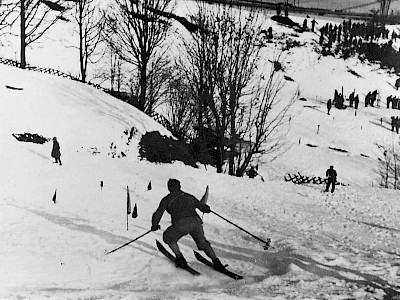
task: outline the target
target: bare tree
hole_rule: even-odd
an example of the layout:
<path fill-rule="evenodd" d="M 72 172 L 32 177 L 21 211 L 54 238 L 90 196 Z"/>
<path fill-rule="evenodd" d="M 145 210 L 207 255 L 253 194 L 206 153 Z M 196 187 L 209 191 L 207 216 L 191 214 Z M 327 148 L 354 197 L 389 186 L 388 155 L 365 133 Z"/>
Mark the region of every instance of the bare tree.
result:
<path fill-rule="evenodd" d="M 12 27 L 19 19 L 20 35 L 19 33 L 20 41 L 20 67 L 24 69 L 26 66 L 26 48 L 37 41 L 60 19 L 64 19 L 63 14 L 66 10 L 65 6 L 46 0 L 21 0 L 16 2 L 12 0 L 9 2 L 13 15 L 19 6 L 19 15 L 12 17 L 10 16 L 11 20 L 10 23 Z"/>
<path fill-rule="evenodd" d="M 183 43 L 186 54 L 186 73 L 196 87 L 199 113 L 198 117 L 199 131 L 205 123 L 212 127 L 216 137 L 216 164 L 217 172 L 222 172 L 225 159 L 228 157 L 229 175 L 242 176 L 255 153 L 266 153 L 265 145 L 282 124 L 289 105 L 283 106 L 279 112 L 271 113 L 274 109 L 275 102 L 279 100 L 279 93 L 282 88 L 283 80 L 277 82 L 278 71 L 276 70 L 269 74 L 264 74 L 257 69 L 260 62 L 260 50 L 258 38 L 258 34 L 261 30 L 257 12 L 252 10 L 244 11 L 240 8 L 222 5 L 210 7 L 199 3 L 199 9 L 196 15 L 192 16 L 192 21 L 199 25 L 203 30 L 192 33 L 192 40 L 187 40 Z M 248 146 L 246 155 L 238 159 L 236 149 L 238 144 L 243 145 L 242 141 L 246 141 Z M 269 150 L 276 149 L 278 143 L 282 139 L 276 139 L 276 143 Z M 268 80 L 259 80 L 266 77 Z M 210 121 L 210 111 L 212 117 Z"/>
<path fill-rule="evenodd" d="M 245 149 L 240 149 L 234 158 L 236 163 L 235 172 L 236 176 L 243 176 L 248 166 L 251 162 L 255 155 L 260 156 L 266 155 L 271 156 L 271 160 L 275 158 L 287 149 L 284 139 L 289 129 L 283 126 L 287 120 L 287 113 L 297 97 L 295 92 L 291 97 L 284 96 L 282 92 L 285 82 L 280 71 L 279 71 L 271 65 L 269 74 L 264 74 L 259 77 L 253 91 L 249 96 L 245 104 L 241 106 L 241 112 L 237 121 L 237 138 L 240 142 L 239 145 L 245 144 Z"/>
<path fill-rule="evenodd" d="M 379 181 L 380 186 L 386 188 L 400 189 L 400 184 L 399 180 L 400 174 L 400 153 L 398 148 L 393 143 L 391 146 L 383 145 L 376 144 L 378 148 L 381 152 L 378 158 L 378 166 L 376 170 L 376 174 L 378 175 Z"/>
<path fill-rule="evenodd" d="M 144 0 L 140 1 L 120 0 L 115 0 L 115 5 L 112 9 L 105 13 L 106 27 L 104 37 L 114 50 L 122 59 L 136 67 L 138 82 L 138 93 L 137 102 L 133 104 L 141 110 L 149 113 L 153 109 L 153 105 L 147 105 L 147 95 L 149 70 L 149 66 L 153 63 L 154 70 L 154 62 L 161 61 L 159 53 L 161 47 L 166 37 L 170 24 L 165 18 L 154 12 L 163 11 L 168 11 L 170 4 L 170 0 Z"/>
<path fill-rule="evenodd" d="M 0 0 L 0 37 L 8 33 L 7 28 L 9 32 L 11 28 L 11 23 L 10 16 L 16 11 L 17 7 L 17 3 L 9 2 L 2 2 L 2 4 Z"/>
<path fill-rule="evenodd" d="M 173 72 L 172 68 L 170 64 L 170 60 L 165 52 L 163 53 L 158 53 L 157 57 L 150 61 L 148 68 L 148 74 L 147 76 L 148 80 L 146 96 L 147 102 L 145 107 L 145 111 L 150 113 L 154 111 L 163 103 L 165 98 L 168 93 L 168 82 L 170 79 Z"/>
<path fill-rule="evenodd" d="M 110 58 L 110 88 L 112 91 L 115 90 L 119 92 L 121 88 L 122 81 L 122 77 L 121 70 L 122 63 L 120 58 L 116 53 L 112 52 Z"/>
<path fill-rule="evenodd" d="M 181 140 L 187 141 L 191 141 L 193 137 L 193 125 L 195 122 L 196 103 L 195 94 L 192 84 L 185 77 L 177 67 L 174 77 L 168 81 L 168 91 L 166 95 L 167 113 L 167 118 L 171 125 L 173 135 Z"/>
<path fill-rule="evenodd" d="M 94 0 L 76 0 L 74 18 L 78 25 L 79 43 L 80 74 L 81 80 L 82 82 L 86 82 L 87 75 L 87 71 L 88 63 L 93 61 L 91 58 L 94 56 L 96 49 L 99 44 L 101 40 L 101 33 L 104 26 L 104 22 L 102 22 L 100 12 L 97 6 L 98 2 Z"/>
<path fill-rule="evenodd" d="M 123 86 L 126 87 L 126 82 L 127 83 L 125 74 L 129 74 L 129 70 L 125 70 L 125 66 L 122 60 L 116 52 L 107 44 L 104 52 L 100 58 L 104 61 L 109 63 L 104 63 L 96 66 L 94 73 L 93 78 L 97 80 L 101 85 L 107 82 L 107 87 L 109 84 L 109 90 L 112 91 L 120 92 Z"/>

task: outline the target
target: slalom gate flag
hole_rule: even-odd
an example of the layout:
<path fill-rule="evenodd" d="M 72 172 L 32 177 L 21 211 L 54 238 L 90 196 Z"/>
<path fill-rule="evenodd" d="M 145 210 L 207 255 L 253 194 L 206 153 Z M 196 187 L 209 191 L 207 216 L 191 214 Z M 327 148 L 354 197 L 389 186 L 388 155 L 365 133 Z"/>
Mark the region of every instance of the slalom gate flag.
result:
<path fill-rule="evenodd" d="M 53 203 L 56 203 L 56 191 L 57 191 L 56 189 L 52 199 Z"/>
<path fill-rule="evenodd" d="M 135 202 L 134 208 L 132 214 L 132 218 L 136 218 L 138 215 L 137 210 L 137 206 Z"/>
<path fill-rule="evenodd" d="M 129 188 L 127 185 L 127 214 L 131 214 L 132 210 L 131 209 L 130 197 Z"/>
<path fill-rule="evenodd" d="M 209 190 L 209 186 L 207 184 L 206 190 L 203 196 L 200 201 L 201 202 L 205 204 L 207 203 L 208 199 Z"/>

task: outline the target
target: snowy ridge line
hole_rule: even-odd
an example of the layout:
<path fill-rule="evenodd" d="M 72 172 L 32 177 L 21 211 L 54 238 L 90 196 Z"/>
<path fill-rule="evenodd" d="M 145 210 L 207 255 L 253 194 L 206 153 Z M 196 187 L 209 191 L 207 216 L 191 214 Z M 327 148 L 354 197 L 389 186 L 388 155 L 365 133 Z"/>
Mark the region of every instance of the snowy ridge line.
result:
<path fill-rule="evenodd" d="M 35 66 L 31 66 L 27 64 L 25 69 L 42 73 L 53 75 L 60 77 L 66 78 L 72 80 L 81 82 L 79 78 L 56 69 L 39 67 Z M 171 131 L 172 127 L 169 121 L 162 115 L 154 111 L 148 115 L 167 129 Z M 19 62 L 8 58 L 0 57 L 0 63 L 2 64 L 19 68 L 20 64 Z M 95 84 L 90 82 L 82 82 L 94 87 L 120 100 L 125 101 L 115 96 L 115 94 L 111 93 L 111 90 L 105 88 L 100 86 L 99 84 Z"/>
<path fill-rule="evenodd" d="M 327 178 L 315 177 L 316 176 L 308 177 L 310 176 L 301 175 L 299 171 L 297 174 L 291 174 L 289 173 L 284 176 L 284 180 L 287 182 L 290 181 L 296 184 L 305 184 L 309 183 L 316 184 L 324 184 L 327 182 Z M 348 184 L 340 183 L 342 182 L 336 182 L 336 185 L 348 186 Z"/>

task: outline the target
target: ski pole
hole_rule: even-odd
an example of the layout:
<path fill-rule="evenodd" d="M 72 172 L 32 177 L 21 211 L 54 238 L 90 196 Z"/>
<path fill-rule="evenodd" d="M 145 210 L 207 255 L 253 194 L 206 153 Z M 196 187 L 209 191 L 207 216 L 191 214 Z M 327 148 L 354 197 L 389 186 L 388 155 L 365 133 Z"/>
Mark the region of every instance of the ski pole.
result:
<path fill-rule="evenodd" d="M 264 240 L 256 236 L 248 231 L 244 229 L 238 225 L 223 217 L 217 213 L 211 210 L 211 212 L 219 217 L 224 220 L 233 225 L 241 230 L 245 232 L 254 238 L 264 243 L 265 243 L 264 249 L 267 250 L 270 246 L 271 241 L 268 237 L 267 241 Z"/>
<path fill-rule="evenodd" d="M 150 233 L 151 232 L 153 231 L 151 230 L 148 231 L 136 238 L 130 241 L 115 249 L 111 251 L 106 251 L 105 254 L 106 255 L 110 254 L 130 244 L 136 241 L 146 235 Z"/>

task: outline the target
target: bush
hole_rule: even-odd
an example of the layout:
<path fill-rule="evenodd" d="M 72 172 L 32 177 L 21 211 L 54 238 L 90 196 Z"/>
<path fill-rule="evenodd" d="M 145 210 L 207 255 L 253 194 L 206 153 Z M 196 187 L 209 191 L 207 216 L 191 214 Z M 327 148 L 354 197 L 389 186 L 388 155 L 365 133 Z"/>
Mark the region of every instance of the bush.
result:
<path fill-rule="evenodd" d="M 184 142 L 179 141 L 163 136 L 158 132 L 149 132 L 143 135 L 139 144 L 139 154 L 142 159 L 146 159 L 151 162 L 160 163 L 171 163 L 174 161 L 180 161 L 187 165 L 189 165 L 193 167 L 197 167 L 195 159 L 188 147 Z"/>

